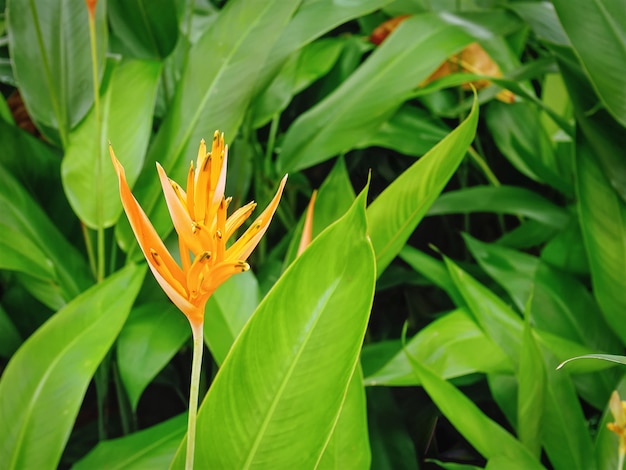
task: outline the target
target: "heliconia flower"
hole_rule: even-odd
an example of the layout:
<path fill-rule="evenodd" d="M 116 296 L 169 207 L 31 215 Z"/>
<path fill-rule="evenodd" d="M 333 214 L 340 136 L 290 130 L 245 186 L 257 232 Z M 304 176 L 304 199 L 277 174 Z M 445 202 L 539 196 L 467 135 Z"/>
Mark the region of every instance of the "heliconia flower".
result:
<path fill-rule="evenodd" d="M 619 453 L 622 457 L 626 452 L 626 402 L 622 401 L 617 391 L 614 390 L 610 398 L 609 407 L 614 418 L 615 422 L 607 424 L 607 428 L 619 436 Z"/>
<path fill-rule="evenodd" d="M 156 164 L 164 194 L 174 227 L 178 235 L 180 255 L 182 267 L 174 260 L 129 188 L 123 167 L 116 157 L 110 145 L 110 154 L 118 176 L 121 201 L 131 226 L 149 266 L 157 281 L 171 300 L 187 317 L 193 326 L 201 325 L 204 320 L 204 308 L 208 299 L 218 287 L 232 275 L 250 269 L 246 261 L 266 231 L 279 203 L 288 176 L 282 179 L 276 194 L 268 206 L 240 238 L 227 247 L 228 241 L 254 211 L 256 203 L 250 202 L 227 217 L 227 209 L 232 198 L 224 198 L 228 148 L 224 143 L 223 134 L 215 131 L 211 150 L 208 154 L 205 142 L 201 140 L 195 168 L 192 161 L 188 175 L 186 192 L 175 182 L 169 179 L 161 166 Z"/>

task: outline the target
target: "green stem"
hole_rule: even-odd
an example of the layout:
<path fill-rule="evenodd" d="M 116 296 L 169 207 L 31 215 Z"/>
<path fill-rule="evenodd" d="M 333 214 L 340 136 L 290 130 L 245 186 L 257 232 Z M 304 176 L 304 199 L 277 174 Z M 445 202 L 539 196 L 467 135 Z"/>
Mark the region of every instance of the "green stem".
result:
<path fill-rule="evenodd" d="M 100 110 L 97 50 L 95 16 L 90 13 L 89 18 L 90 44 L 92 67 L 92 76 L 94 100 L 94 109 L 96 120 L 96 147 L 97 151 L 96 170 L 96 207 L 98 224 L 97 231 L 97 269 L 96 278 L 97 282 L 103 282 L 105 271 L 104 222 L 104 214 L 103 187 L 102 176 L 103 172 L 102 151 L 102 123 Z"/>
<path fill-rule="evenodd" d="M 484 159 L 478 153 L 471 145 L 468 150 L 470 156 L 481 170 L 484 174 L 488 181 L 495 187 L 501 186 L 501 184 L 495 174 L 491 170 Z"/>
<path fill-rule="evenodd" d="M 619 454 L 619 456 L 617 470 L 623 470 L 624 460 L 625 455 L 624 452 L 620 451 Z"/>
<path fill-rule="evenodd" d="M 193 470 L 195 444 L 196 419 L 198 402 L 199 388 L 203 349 L 203 323 L 197 324 L 192 323 L 193 347 L 192 372 L 191 373 L 188 423 L 187 440 L 186 459 L 185 470 Z"/>

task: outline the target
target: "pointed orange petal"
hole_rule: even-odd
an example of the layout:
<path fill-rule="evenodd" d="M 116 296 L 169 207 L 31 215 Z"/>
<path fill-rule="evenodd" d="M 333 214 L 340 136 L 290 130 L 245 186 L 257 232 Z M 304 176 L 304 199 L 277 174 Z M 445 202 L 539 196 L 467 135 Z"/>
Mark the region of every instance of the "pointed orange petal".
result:
<path fill-rule="evenodd" d="M 210 235 L 194 222 L 187 211 L 186 206 L 178 195 L 182 191 L 178 186 L 174 189 L 175 182 L 170 180 L 161 165 L 157 163 L 157 167 L 163 191 L 172 220 L 178 236 L 184 239 L 185 243 L 194 254 L 200 253 L 206 249 L 207 244 L 211 244 L 210 239 Z"/>
<path fill-rule="evenodd" d="M 187 184 L 187 200 L 186 198 L 188 212 L 192 220 L 196 220 L 195 213 L 195 174 L 193 162 L 192 160 L 190 163 L 190 168 L 188 173 Z"/>
<path fill-rule="evenodd" d="M 266 231 L 277 208 L 285 185 L 287 180 L 287 175 L 285 175 L 280 184 L 276 194 L 269 205 L 263 212 L 241 237 L 227 250 L 226 258 L 231 260 L 236 259 L 245 261 L 257 245 Z"/>
<path fill-rule="evenodd" d="M 194 307 L 188 301 L 185 286 L 186 282 L 185 277 L 181 269 L 171 256 L 150 222 L 144 211 L 132 194 L 125 177 L 125 172 L 123 167 L 116 157 L 111 146 L 109 146 L 110 154 L 114 167 L 117 173 L 121 200 L 131 227 L 150 268 L 159 284 L 168 296 L 184 313 Z"/>
<path fill-rule="evenodd" d="M 210 278 L 206 282 L 205 290 L 211 293 L 216 289 L 224 282 L 233 275 L 244 272 L 250 269 L 250 267 L 247 262 L 238 260 L 219 263 L 211 268 L 210 273 Z"/>
<path fill-rule="evenodd" d="M 298 248 L 297 255 L 298 256 L 306 249 L 311 242 L 312 238 L 313 224 L 313 216 L 315 203 L 317 194 L 317 190 L 314 190 L 311 197 L 308 207 L 305 221 L 302 234 Z"/>
<path fill-rule="evenodd" d="M 224 146 L 224 135 L 220 134 L 217 144 L 214 142 L 213 148 L 211 152 L 211 181 L 209 189 L 209 198 L 206 202 L 210 205 L 205 216 L 205 223 L 210 223 L 209 218 L 214 217 L 224 196 L 226 181 L 227 164 L 228 154 L 228 146 Z"/>
<path fill-rule="evenodd" d="M 257 205 L 255 202 L 251 202 L 236 210 L 226 221 L 226 235 L 225 240 L 227 241 L 234 233 L 249 217 L 255 209 Z"/>

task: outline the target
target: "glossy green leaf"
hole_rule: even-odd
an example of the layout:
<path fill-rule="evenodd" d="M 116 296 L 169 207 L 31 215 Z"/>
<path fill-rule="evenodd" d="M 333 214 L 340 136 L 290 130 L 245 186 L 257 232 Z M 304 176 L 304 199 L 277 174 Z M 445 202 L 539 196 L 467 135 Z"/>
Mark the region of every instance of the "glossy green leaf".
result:
<path fill-rule="evenodd" d="M 517 376 L 519 385 L 517 405 L 517 430 L 518 438 L 538 460 L 541 456 L 541 433 L 542 417 L 544 412 L 546 379 L 542 355 L 533 333 L 530 321 L 526 321 L 522 340 L 520 356 L 520 364 Z M 526 314 L 527 319 L 529 314 L 530 302 L 528 302 Z"/>
<path fill-rule="evenodd" d="M 85 115 L 93 103 L 93 88 L 88 13 L 86 3 L 69 0 L 26 2 L 19 0 L 9 0 L 7 4 L 9 44 L 13 69 L 18 87 L 30 114 L 43 133 L 54 140 L 60 139 L 65 147 L 69 132 Z M 98 54 L 97 59 L 99 69 L 102 73 L 106 50 L 107 36 L 105 2 L 99 2 L 96 9 L 96 38 Z"/>
<path fill-rule="evenodd" d="M 181 440 L 184 436 L 187 428 L 187 414 L 182 414 L 159 424 L 124 437 L 101 442 L 88 454 L 73 466 L 72 470 L 91 470 L 97 468 L 105 468 L 109 470 L 142 470 L 149 469 L 154 470 L 167 469 Z"/>
<path fill-rule="evenodd" d="M 109 65 L 114 68 L 101 99 L 100 105 L 102 124 L 99 135 L 97 128 L 97 120 L 94 109 L 70 135 L 69 142 L 62 164 L 62 175 L 65 192 L 72 207 L 81 220 L 89 227 L 96 228 L 99 222 L 99 196 L 102 204 L 102 222 L 105 227 L 111 226 L 119 217 L 122 211 L 116 175 L 109 156 L 108 145 L 112 145 L 116 155 L 124 166 L 129 184 L 133 184 L 142 168 L 143 159 L 151 132 L 152 116 L 161 66 L 158 62 L 132 60 L 123 62 L 116 66 L 110 60 Z M 93 191 L 100 191 L 100 196 L 96 195 Z M 101 167 L 101 177 L 97 174 Z"/>
<path fill-rule="evenodd" d="M 553 3 L 560 22 L 595 89 L 606 108 L 622 126 L 626 126 L 626 89 L 623 85 L 623 78 L 626 73 L 626 6 L 623 2 L 611 0 L 554 0 Z M 579 27 L 583 24 L 584 28 Z"/>
<path fill-rule="evenodd" d="M 285 62 L 292 54 L 321 36 L 339 26 L 361 16 L 366 15 L 378 9 L 391 2 L 393 0 L 361 0 L 357 2 L 338 2 L 334 0 L 304 0 L 272 49 L 260 75 L 257 90 L 264 89 L 271 82 Z"/>
<path fill-rule="evenodd" d="M 196 447 L 196 463 L 201 468 L 249 468 L 270 463 L 273 468 L 286 468 L 297 466 L 312 468 L 317 464 L 328 445 L 343 407 L 350 380 L 358 363 L 358 357 L 370 312 L 375 280 L 374 254 L 366 233 L 365 196 L 363 191 L 346 215 L 315 239 L 309 247 L 288 269 L 265 298 L 236 341 L 218 373 L 199 411 Z M 183 442 L 173 465 L 174 469 L 182 467 L 184 459 Z M 299 439 L 292 439 L 297 429 Z"/>
<path fill-rule="evenodd" d="M 388 187 L 380 194 L 368 208 L 367 213 L 371 240 L 376 252 L 377 272 L 379 276 L 400 251 L 429 208 L 444 188 L 458 167 L 475 135 L 478 118 L 478 108 L 475 101 L 470 114 L 458 127 L 426 154 L 405 171 Z"/>
<path fill-rule="evenodd" d="M 623 342 L 626 342 L 626 326 L 623 320 L 626 309 L 626 241 L 626 205 L 618 196 L 610 186 L 588 146 L 583 141 L 578 145 L 577 164 L 577 183 L 578 211 L 592 276 L 593 293 L 608 323 Z"/>
<path fill-rule="evenodd" d="M 450 25 L 434 15 L 418 15 L 405 21 L 372 54 L 355 72 L 324 100 L 297 118 L 287 132 L 277 164 L 282 171 L 293 171 L 306 168 L 358 146 L 369 139 L 397 110 L 405 100 L 407 93 L 428 76 L 447 57 L 471 41 L 470 37 L 458 28 Z"/>
<path fill-rule="evenodd" d="M 204 339 L 210 350 L 214 360 L 221 365 L 238 335 L 259 304 L 260 299 L 258 283 L 252 271 L 233 276 L 220 286 L 209 299 L 205 308 Z"/>
<path fill-rule="evenodd" d="M 287 107 L 293 96 L 300 92 L 322 76 L 326 74 L 336 61 L 344 46 L 345 41 L 340 38 L 325 38 L 311 43 L 305 46 L 288 60 L 262 95 L 257 98 L 253 110 L 254 115 L 252 127 L 257 128 L 262 126 L 270 121 L 272 117 L 280 113 Z"/>
<path fill-rule="evenodd" d="M 429 210 L 427 215 L 440 215 L 458 213 L 491 212 L 523 216 L 540 222 L 551 227 L 561 229 L 566 226 L 570 218 L 568 212 L 552 203 L 535 192 L 522 187 L 506 186 L 476 186 L 447 192 L 438 197 Z"/>
<path fill-rule="evenodd" d="M 559 376 L 555 370 L 558 360 L 544 343 L 540 341 L 541 349 L 547 377 L 545 411 L 542 422 L 542 444 L 556 468 L 593 469 L 591 441 L 586 430 L 586 423 L 581 406 L 570 378 L 565 373 Z M 510 358 L 518 370 L 520 361 L 523 332 L 523 320 L 513 312 L 505 302 L 447 258 L 445 260 L 452 278 L 471 312 L 485 332 Z"/>
<path fill-rule="evenodd" d="M 453 378 L 480 372 L 499 372 L 511 370 L 511 364 L 501 350 L 486 337 L 484 333 L 462 308 L 442 316 L 419 331 L 405 346 L 406 350 L 415 358 L 445 379 Z M 399 344 L 396 353 L 379 368 L 370 371 L 365 378 L 365 384 L 369 386 L 378 385 L 397 386 L 420 385 L 405 352 Z M 370 347 L 366 346 L 363 350 L 361 360 L 365 370 L 370 369 L 367 363 L 376 361 L 380 343 L 375 343 Z"/>
<path fill-rule="evenodd" d="M 140 306 L 133 309 L 119 336 L 116 347 L 119 372 L 130 402 L 131 407 L 135 412 L 141 395 L 146 387 L 180 349 L 191 333 L 189 323 L 185 316 L 170 302 L 151 302 Z"/>
<path fill-rule="evenodd" d="M 365 393 L 361 371 L 357 366 L 350 382 L 341 411 L 332 435 L 316 468 L 321 470 L 326 469 L 346 470 L 353 469 L 357 470 L 370 468 L 371 456 L 368 434 L 368 419 Z"/>
<path fill-rule="evenodd" d="M 468 398 L 452 385 L 439 377 L 408 352 L 407 353 L 414 371 L 426 391 L 442 413 L 479 453 L 488 459 L 504 455 L 514 460 L 525 469 L 543 469 L 542 465 L 531 455 L 525 447 L 497 423 L 488 417 Z"/>
<path fill-rule="evenodd" d="M 531 319 L 537 328 L 603 351 L 620 351 L 621 344 L 610 330 L 603 318 L 600 310 L 585 286 L 574 277 L 550 267 L 534 256 L 491 244 L 486 244 L 474 239 L 468 235 L 464 235 L 467 246 L 482 268 L 509 293 L 519 310 L 523 310 L 532 290 Z"/>
<path fill-rule="evenodd" d="M 404 103 L 392 117 L 382 124 L 378 130 L 365 141 L 359 144 L 357 148 L 364 148 L 372 146 L 378 146 L 395 150 L 406 155 L 421 156 L 433 147 L 448 134 L 449 130 L 444 124 L 435 120 L 431 115 L 421 108 Z"/>
<path fill-rule="evenodd" d="M 11 357 L 18 348 L 22 342 L 20 334 L 7 313 L 0 304 L 0 357 L 7 358 Z"/>
<path fill-rule="evenodd" d="M 175 3 L 169 0 L 148 1 L 144 0 L 109 0 L 107 4 L 108 10 L 108 16 L 113 33 L 124 43 L 125 50 L 129 51 L 131 56 L 144 59 L 162 59 L 168 56 L 175 46 L 178 35 L 178 21 Z"/>
<path fill-rule="evenodd" d="M 12 425 L 0 427 L 0 459 L 6 469 L 39 468 L 57 467 L 62 451 L 72 429 L 86 390 L 97 367 L 113 343 L 124 323 L 140 287 L 145 271 L 143 267 L 129 266 L 79 296 L 57 313 L 31 336 L 26 341 L 12 358 L 3 373 L 0 383 L 0 421 Z"/>
<path fill-rule="evenodd" d="M 3 229 L 0 238 L 4 250 L 2 266 L 8 269 L 12 266 L 44 282 L 45 286 L 25 283 L 25 288 L 31 288 L 33 294 L 52 308 L 59 308 L 77 295 L 89 284 L 90 274 L 83 258 L 78 252 L 63 236 L 49 219 L 46 214 L 24 189 L 4 168 L 0 165 L 0 211 L 2 218 L 0 225 Z"/>
<path fill-rule="evenodd" d="M 160 162 L 173 180 L 180 182 L 186 181 L 190 161 L 196 157 L 198 146 L 202 138 L 210 142 L 216 128 L 223 132 L 228 143 L 233 139 L 242 121 L 253 93 L 258 75 L 271 49 L 298 5 L 299 1 L 263 0 L 243 0 L 235 2 L 228 2 L 208 29 L 189 50 L 189 56 L 170 107 L 148 152 L 145 167 L 153 168 L 156 161 Z M 163 236 L 171 231 L 171 223 L 164 200 L 161 196 L 161 187 L 155 171 L 144 171 L 137 182 L 134 193 L 157 230 Z M 125 221 L 119 228 L 118 238 L 125 251 L 134 246 L 132 233 Z"/>
<path fill-rule="evenodd" d="M 567 364 L 573 361 L 577 361 L 587 359 L 607 361 L 612 363 L 626 365 L 626 356 L 603 354 L 590 354 L 581 356 L 574 357 L 560 363 L 558 367 L 559 369 L 563 367 Z M 573 367 L 568 367 L 568 370 L 572 371 Z"/>
<path fill-rule="evenodd" d="M 535 106 L 528 103 L 517 103 L 512 105 L 501 103 L 491 103 L 486 112 L 486 119 L 490 132 L 503 155 L 513 164 L 518 171 L 538 182 L 548 184 L 566 195 L 573 194 L 573 180 L 570 167 L 561 168 L 556 158 L 552 144 L 541 122 L 539 110 Z"/>

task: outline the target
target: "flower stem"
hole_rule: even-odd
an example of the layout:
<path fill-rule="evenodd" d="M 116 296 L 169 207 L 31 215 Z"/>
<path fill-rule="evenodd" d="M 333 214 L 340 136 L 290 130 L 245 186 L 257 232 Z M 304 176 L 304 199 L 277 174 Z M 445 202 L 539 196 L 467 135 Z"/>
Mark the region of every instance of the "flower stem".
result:
<path fill-rule="evenodd" d="M 200 376 L 203 350 L 203 323 L 196 324 L 192 323 L 193 347 L 192 372 L 191 375 L 188 422 L 187 441 L 186 459 L 185 470 L 193 470 L 195 444 L 196 418 L 197 412 Z"/>
<path fill-rule="evenodd" d="M 619 455 L 617 470 L 623 470 L 624 460 L 625 455 L 623 451 L 622 453 L 620 450 Z"/>

